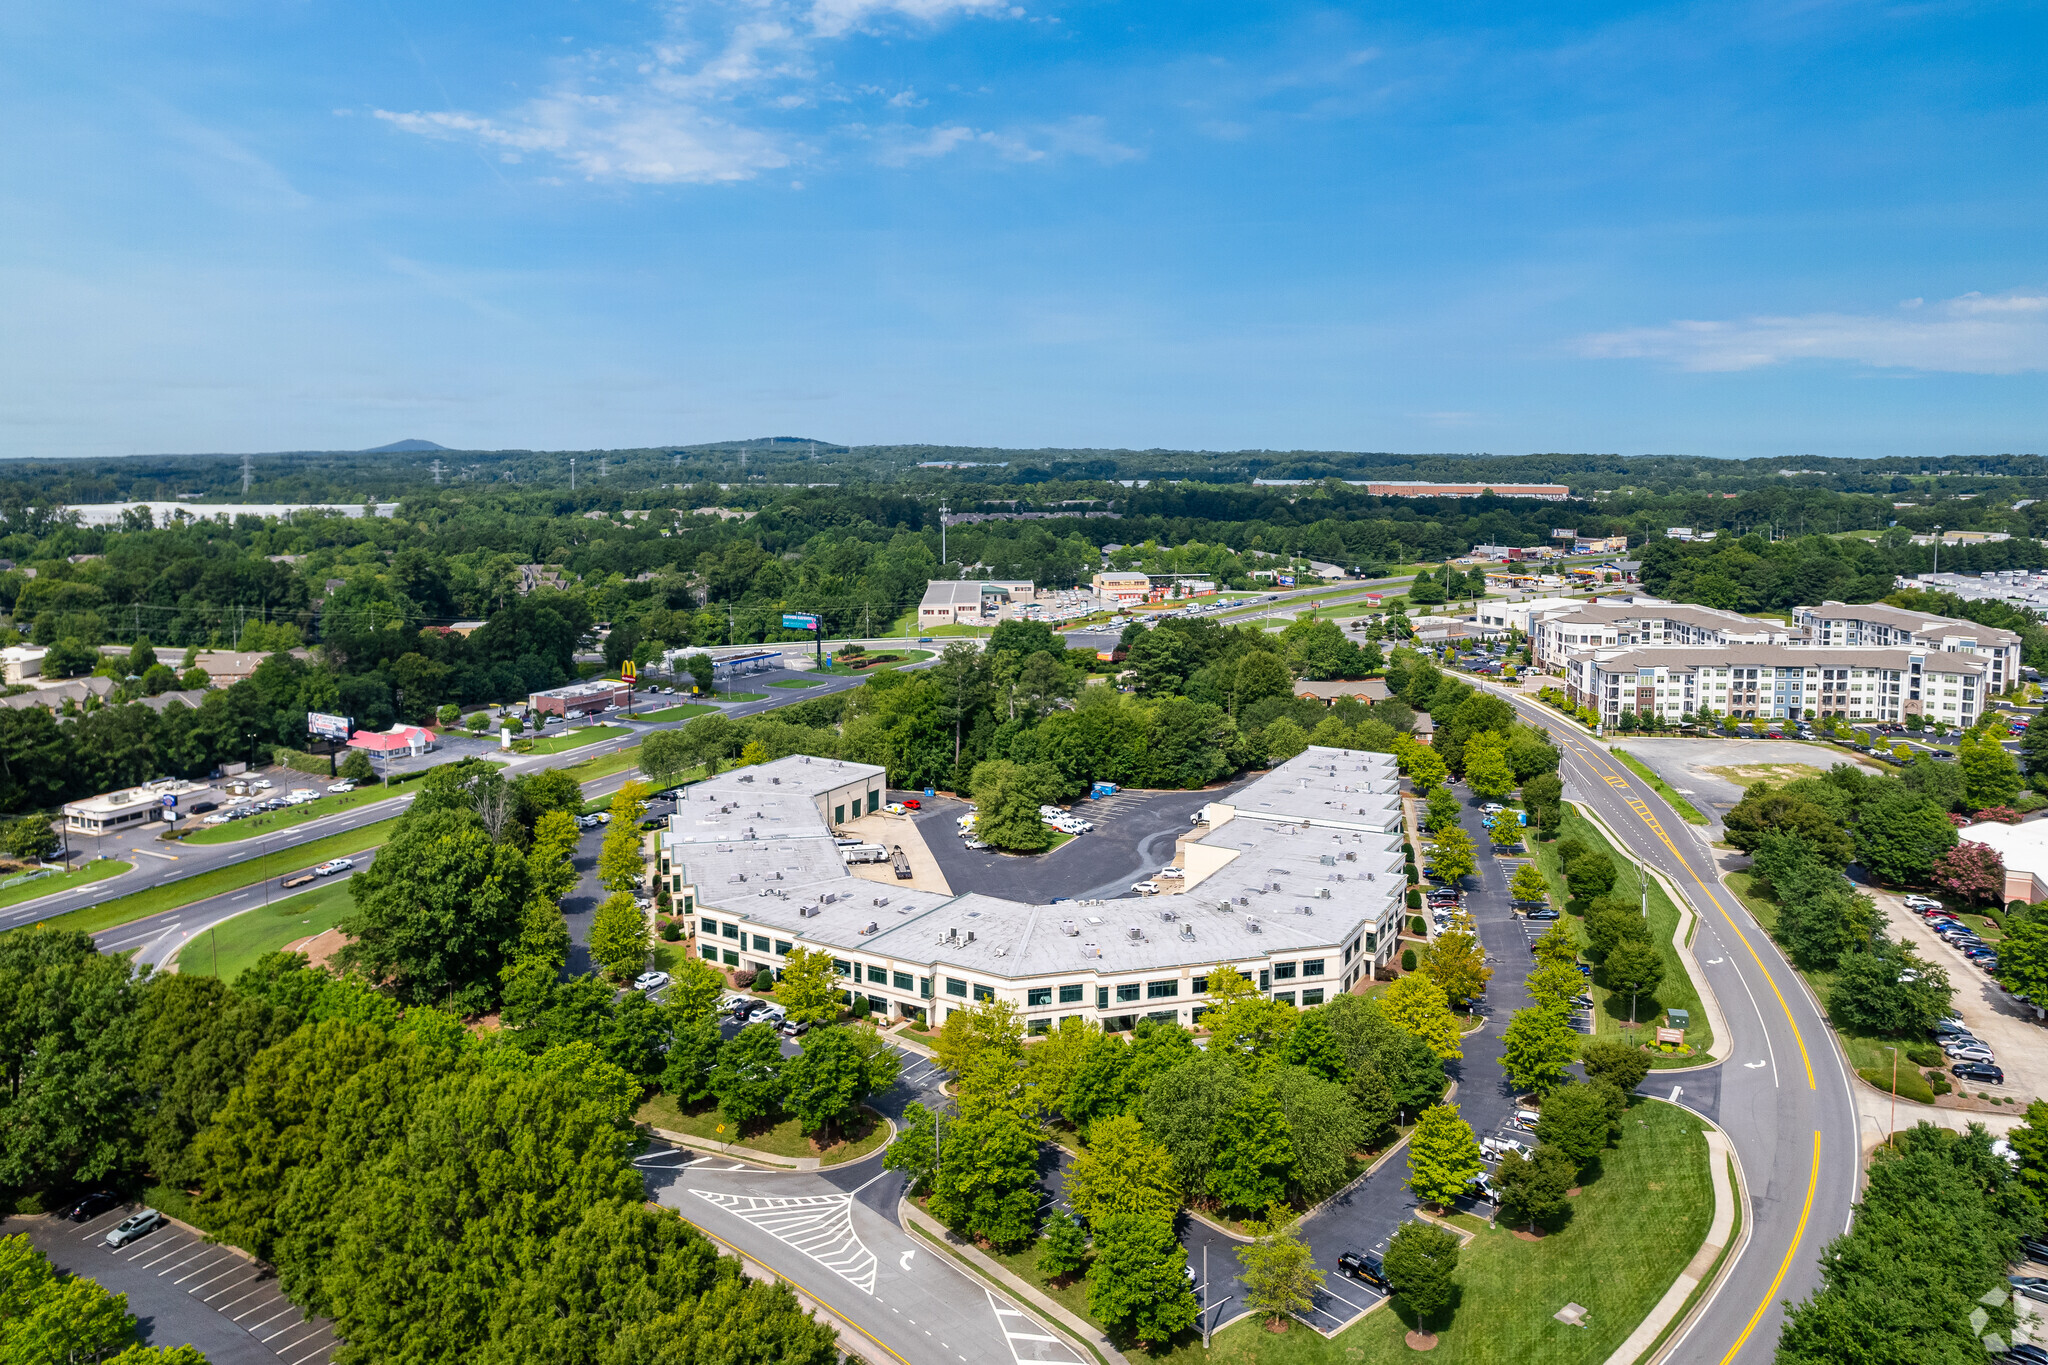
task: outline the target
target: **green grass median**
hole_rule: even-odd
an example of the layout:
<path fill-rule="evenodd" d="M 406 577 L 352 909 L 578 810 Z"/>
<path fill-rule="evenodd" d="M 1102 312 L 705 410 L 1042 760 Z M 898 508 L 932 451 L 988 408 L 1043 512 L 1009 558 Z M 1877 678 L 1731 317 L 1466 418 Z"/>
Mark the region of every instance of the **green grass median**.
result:
<path fill-rule="evenodd" d="M 634 731 L 627 727 L 604 724 L 563 733 L 559 732 L 524 741 L 515 741 L 515 747 L 522 742 L 527 746 L 522 752 L 544 755 L 559 753 L 608 739 L 630 736 Z"/>
<path fill-rule="evenodd" d="M 185 945 L 176 956 L 177 970 L 185 975 L 217 975 L 229 983 L 264 955 L 333 927 L 353 906 L 348 881 L 324 881 L 314 890 L 286 894 L 266 906 L 258 906 L 224 922 Z"/>
<path fill-rule="evenodd" d="M 394 818 L 146 889 L 91 906 L 59 914 L 38 923 L 48 927 L 94 933 L 100 931 L 290 873 L 305 870 L 321 862 L 375 848 L 388 840 L 397 822 Z"/>
<path fill-rule="evenodd" d="M 132 867 L 131 863 L 110 859 L 97 859 L 71 871 L 34 879 L 0 890 L 0 908 L 32 900 L 125 873 Z"/>
<path fill-rule="evenodd" d="M 717 709 L 709 704 L 695 703 L 687 703 L 668 707 L 656 711 L 631 713 L 631 719 L 642 722 L 667 722 L 686 719 L 711 712 Z"/>
<path fill-rule="evenodd" d="M 380 784 L 362 786 L 348 793 L 329 794 L 295 807 L 247 818 L 216 826 L 202 825 L 176 842 L 188 845 L 214 845 L 261 837 L 380 800 L 394 799 L 396 794 Z"/>

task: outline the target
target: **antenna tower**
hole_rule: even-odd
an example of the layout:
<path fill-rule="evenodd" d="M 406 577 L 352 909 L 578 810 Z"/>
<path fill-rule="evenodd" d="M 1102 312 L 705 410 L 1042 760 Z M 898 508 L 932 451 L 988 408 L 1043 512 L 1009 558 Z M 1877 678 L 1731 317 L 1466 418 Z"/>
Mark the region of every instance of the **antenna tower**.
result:
<path fill-rule="evenodd" d="M 571 457 L 569 462 L 570 468 L 570 492 L 575 491 L 576 483 L 576 461 L 574 457 Z"/>
<path fill-rule="evenodd" d="M 941 568 L 947 562 L 946 541 L 946 520 L 949 510 L 943 497 L 940 510 L 942 541 Z"/>
<path fill-rule="evenodd" d="M 432 463 L 432 470 L 436 487 L 441 486 L 442 482 L 443 465 L 440 459 L 436 458 Z"/>
<path fill-rule="evenodd" d="M 252 469 L 251 456 L 245 453 L 242 458 L 241 467 L 242 495 L 246 498 L 249 493 L 252 481 Z"/>

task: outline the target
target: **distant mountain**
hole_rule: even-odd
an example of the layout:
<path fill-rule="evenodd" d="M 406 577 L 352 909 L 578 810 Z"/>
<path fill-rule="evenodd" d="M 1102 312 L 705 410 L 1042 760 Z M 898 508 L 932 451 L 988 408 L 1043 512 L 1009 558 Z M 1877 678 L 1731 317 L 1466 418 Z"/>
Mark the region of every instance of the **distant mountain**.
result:
<path fill-rule="evenodd" d="M 354 453 L 369 454 L 425 452 L 435 452 L 451 449 L 431 441 L 415 438 L 410 438 Z"/>

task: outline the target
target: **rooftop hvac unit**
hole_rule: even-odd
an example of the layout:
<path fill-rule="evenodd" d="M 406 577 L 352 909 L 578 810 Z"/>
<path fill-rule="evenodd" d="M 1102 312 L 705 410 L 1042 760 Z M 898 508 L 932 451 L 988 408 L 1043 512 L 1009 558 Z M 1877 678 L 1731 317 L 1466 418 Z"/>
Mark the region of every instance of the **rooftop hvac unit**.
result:
<path fill-rule="evenodd" d="M 1179 932 L 1179 936 L 1183 941 L 1192 942 L 1196 939 L 1193 927 L 1190 923 L 1182 926 Z"/>
<path fill-rule="evenodd" d="M 1100 958 L 1100 950 L 1098 945 L 1092 942 L 1087 942 L 1082 945 L 1082 953 L 1085 958 Z"/>
<path fill-rule="evenodd" d="M 1237 898 L 1237 904 L 1245 906 L 1248 906 L 1249 902 L 1248 896 L 1242 896 Z"/>
<path fill-rule="evenodd" d="M 820 908 L 814 904 L 806 904 L 799 907 L 799 914 L 801 918 L 805 918 L 816 917 L 820 912 Z"/>
<path fill-rule="evenodd" d="M 773 874 L 774 880 L 779 881 L 784 880 L 782 871 L 777 871 Z"/>
<path fill-rule="evenodd" d="M 1127 929 L 1127 941 L 1135 943 L 1142 941 L 1142 932 L 1140 928 L 1134 926 Z"/>
<path fill-rule="evenodd" d="M 1372 882 L 1376 880 L 1376 875 L 1370 871 L 1365 874 L 1365 877 L 1368 882 Z"/>
<path fill-rule="evenodd" d="M 999 958 L 1006 956 L 1007 952 L 1007 948 L 1003 946 L 998 946 L 993 949 L 992 956 Z"/>
<path fill-rule="evenodd" d="M 1258 932 L 1260 929 L 1260 923 L 1258 919 L 1254 917 L 1247 917 L 1244 922 L 1246 929 L 1251 932 Z"/>
<path fill-rule="evenodd" d="M 871 921 L 859 931 L 862 936 L 871 935 L 879 931 L 879 926 L 877 922 Z"/>
<path fill-rule="evenodd" d="M 1319 856 L 1319 865 L 1326 866 L 1335 866 L 1336 859 L 1333 855 L 1325 854 Z"/>
<path fill-rule="evenodd" d="M 1170 909 L 1162 909 L 1159 913 L 1159 917 L 1162 922 L 1172 923 L 1176 918 L 1176 912 Z"/>
<path fill-rule="evenodd" d="M 976 934 L 972 931 L 968 931 L 966 935 L 966 942 L 970 944 L 975 943 Z"/>
<path fill-rule="evenodd" d="M 823 904 L 832 904 L 836 902 L 837 898 L 836 893 L 826 893 L 821 896 L 821 900 Z"/>
<path fill-rule="evenodd" d="M 872 904 L 877 907 L 885 907 L 889 904 L 890 898 L 883 895 L 883 897 L 874 898 Z"/>
<path fill-rule="evenodd" d="M 1313 916 L 1314 912 L 1311 906 L 1304 905 L 1297 907 L 1299 913 L 1304 916 Z"/>
<path fill-rule="evenodd" d="M 740 777 L 739 781 L 746 783 L 751 783 L 755 781 L 755 775 L 751 774 L 747 774 Z"/>
<path fill-rule="evenodd" d="M 1345 851 L 1344 856 L 1345 861 L 1356 861 L 1356 850 L 1352 851 Z"/>
<path fill-rule="evenodd" d="M 1071 919 L 1061 921 L 1061 931 L 1063 935 L 1071 937 L 1079 936 L 1079 926 Z"/>
<path fill-rule="evenodd" d="M 1331 894 L 1328 888 L 1318 888 L 1317 898 L 1326 900 L 1331 898 Z"/>
<path fill-rule="evenodd" d="M 779 776 L 771 777 L 771 783 L 775 785 L 780 785 L 780 780 Z"/>

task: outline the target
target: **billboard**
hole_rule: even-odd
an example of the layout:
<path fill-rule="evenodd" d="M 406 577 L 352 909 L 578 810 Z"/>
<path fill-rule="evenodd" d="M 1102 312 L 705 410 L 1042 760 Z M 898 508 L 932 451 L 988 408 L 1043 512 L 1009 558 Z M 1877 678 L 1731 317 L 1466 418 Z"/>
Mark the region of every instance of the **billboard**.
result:
<path fill-rule="evenodd" d="M 308 713 L 308 733 L 314 737 L 344 742 L 351 736 L 352 724 L 350 718 L 320 713 Z"/>
<path fill-rule="evenodd" d="M 820 626 L 820 619 L 816 614 L 796 613 L 783 613 L 781 623 L 784 628 L 817 631 Z"/>
<path fill-rule="evenodd" d="M 1551 529 L 1550 538 L 1570 540 L 1576 538 L 1577 534 L 1575 529 L 1564 528 L 1566 529 Z"/>

